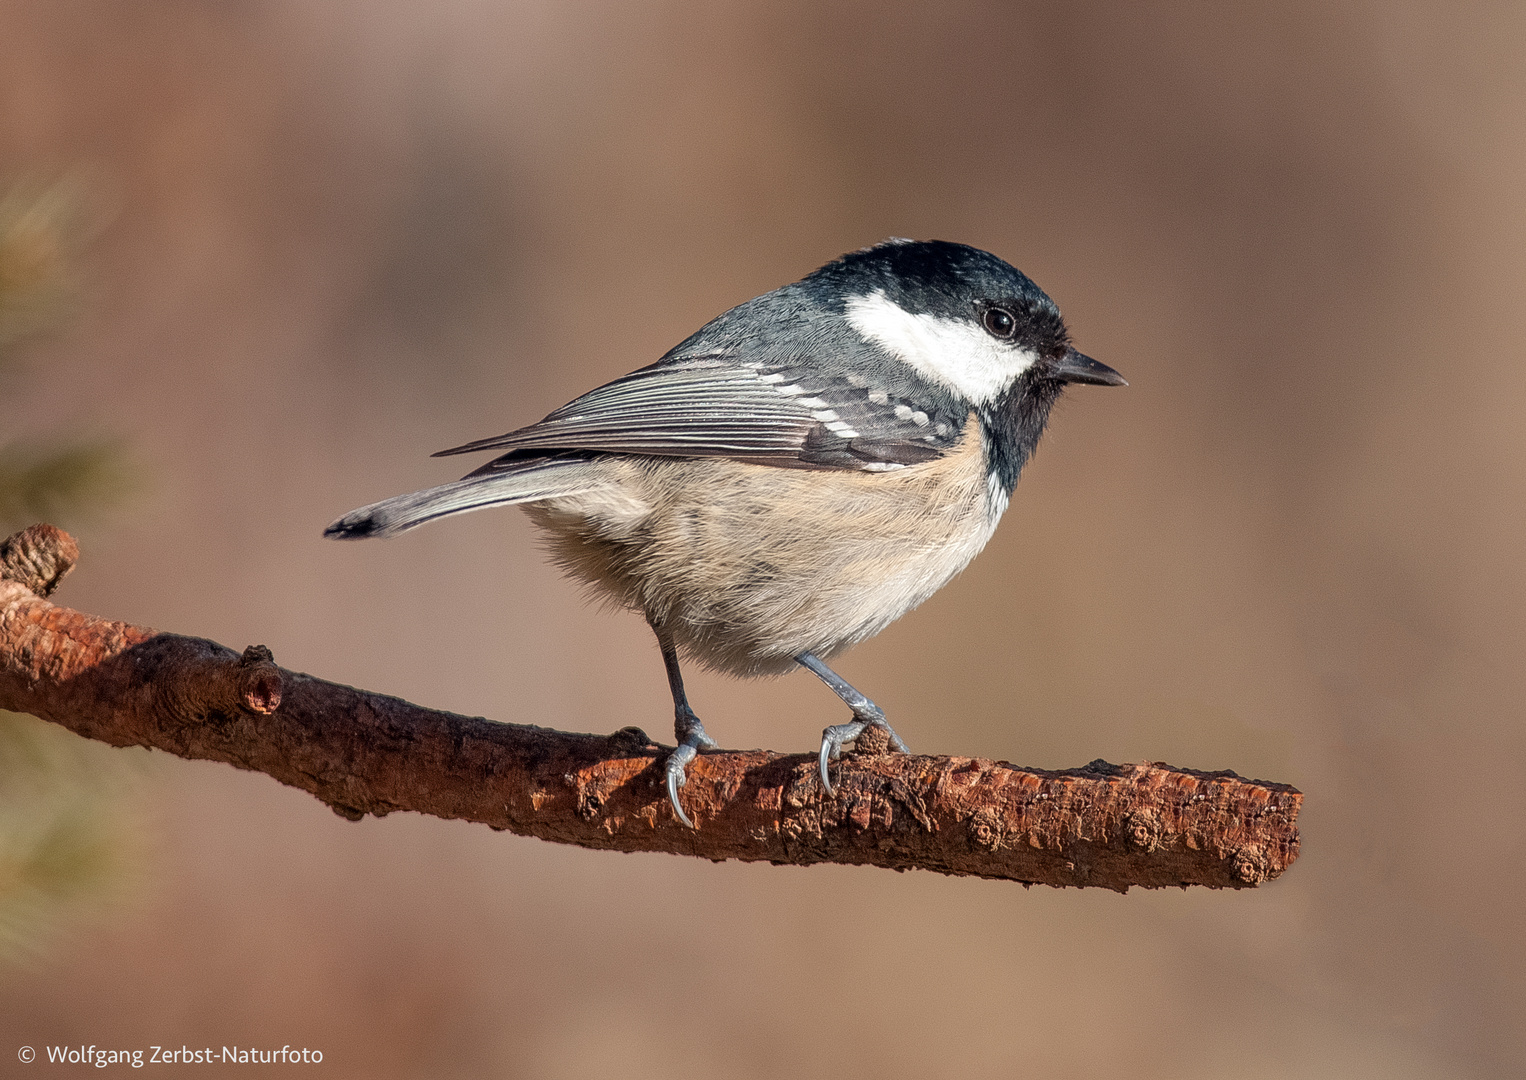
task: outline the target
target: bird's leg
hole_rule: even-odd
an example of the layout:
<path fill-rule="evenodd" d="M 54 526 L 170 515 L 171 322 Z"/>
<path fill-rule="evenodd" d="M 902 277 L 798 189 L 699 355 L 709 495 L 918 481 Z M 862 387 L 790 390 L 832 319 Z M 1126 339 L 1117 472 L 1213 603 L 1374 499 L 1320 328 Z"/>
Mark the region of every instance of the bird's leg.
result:
<path fill-rule="evenodd" d="M 907 747 L 886 721 L 883 711 L 872 701 L 842 678 L 810 652 L 802 652 L 795 657 L 796 661 L 816 675 L 850 707 L 856 720 L 850 723 L 826 727 L 823 733 L 819 762 L 822 783 L 830 795 L 834 790 L 828 773 L 828 762 L 840 756 L 842 746 L 857 739 L 868 726 L 881 727 L 888 735 L 891 746 L 899 752 L 909 753 Z"/>
<path fill-rule="evenodd" d="M 688 704 L 679 666 L 677 652 L 671 634 L 655 620 L 649 620 L 660 646 L 675 707 L 675 735 L 678 745 L 665 764 L 666 784 L 671 803 L 677 817 L 690 828 L 695 827 L 680 805 L 678 791 L 686 782 L 686 765 L 697 756 L 699 749 L 715 748 L 718 744 L 707 735 L 700 720 Z"/>

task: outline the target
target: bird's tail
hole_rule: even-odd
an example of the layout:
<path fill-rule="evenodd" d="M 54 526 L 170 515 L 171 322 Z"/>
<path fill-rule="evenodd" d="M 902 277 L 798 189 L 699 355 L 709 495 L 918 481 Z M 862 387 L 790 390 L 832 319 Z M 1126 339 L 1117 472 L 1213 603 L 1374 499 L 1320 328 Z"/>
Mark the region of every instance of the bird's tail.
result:
<path fill-rule="evenodd" d="M 393 536 L 436 519 L 483 508 L 514 504 L 579 493 L 594 485 L 585 459 L 557 459 L 531 463 L 498 473 L 471 476 L 455 482 L 385 500 L 354 510 L 327 527 L 323 535 L 335 539 L 356 539 Z"/>

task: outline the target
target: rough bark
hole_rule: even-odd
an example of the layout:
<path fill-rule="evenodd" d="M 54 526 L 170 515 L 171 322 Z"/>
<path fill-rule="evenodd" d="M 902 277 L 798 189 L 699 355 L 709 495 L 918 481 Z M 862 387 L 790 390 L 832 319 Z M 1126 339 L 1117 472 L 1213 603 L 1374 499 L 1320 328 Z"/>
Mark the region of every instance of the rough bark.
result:
<path fill-rule="evenodd" d="M 829 862 L 921 869 L 1060 886 L 1253 886 L 1280 875 L 1297 858 L 1300 793 L 1285 785 L 1147 763 L 1042 771 L 987 760 L 884 753 L 884 746 L 862 746 L 835 766 L 836 795 L 825 794 L 812 756 L 746 751 L 705 752 L 690 766 L 682 800 L 697 830 L 679 824 L 667 803 L 661 767 L 666 751 L 633 726 L 603 737 L 449 714 L 281 669 L 262 645 L 237 653 L 213 642 L 110 621 L 54 605 L 46 599 L 78 558 L 72 537 L 41 524 L 0 543 L 0 707 L 30 713 L 111 745 L 155 747 L 185 758 L 223 761 L 308 791 L 349 819 L 407 809 L 584 847 L 790 864 Z"/>

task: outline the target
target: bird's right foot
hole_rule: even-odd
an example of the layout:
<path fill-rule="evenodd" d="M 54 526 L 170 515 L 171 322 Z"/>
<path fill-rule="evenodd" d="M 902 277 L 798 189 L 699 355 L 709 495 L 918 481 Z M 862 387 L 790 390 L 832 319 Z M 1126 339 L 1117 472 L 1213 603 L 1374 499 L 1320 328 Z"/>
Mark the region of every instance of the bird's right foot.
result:
<path fill-rule="evenodd" d="M 678 745 L 665 764 L 666 784 L 671 804 L 676 815 L 683 824 L 691 828 L 696 828 L 680 804 L 679 791 L 686 783 L 686 767 L 697 755 L 700 749 L 714 749 L 719 745 L 707 735 L 698 717 L 686 706 L 677 710 L 675 722 L 675 735 L 678 740 Z"/>

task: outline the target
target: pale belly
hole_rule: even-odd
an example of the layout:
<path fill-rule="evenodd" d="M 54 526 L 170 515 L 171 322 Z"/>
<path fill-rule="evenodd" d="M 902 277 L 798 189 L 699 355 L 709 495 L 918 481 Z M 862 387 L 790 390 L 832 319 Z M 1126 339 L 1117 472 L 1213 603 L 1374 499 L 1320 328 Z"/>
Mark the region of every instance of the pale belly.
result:
<path fill-rule="evenodd" d="M 589 464 L 601 474 L 595 490 L 525 506 L 528 514 L 548 531 L 552 554 L 562 566 L 610 600 L 638 610 L 667 627 L 685 653 L 708 667 L 744 676 L 790 670 L 795 655 L 807 650 L 824 659 L 878 632 L 941 588 L 985 546 L 1006 502 L 990 491 L 978 427 L 973 420 L 956 450 L 938 460 L 889 472 L 802 471 L 714 459 L 678 460 L 609 457 Z"/>

